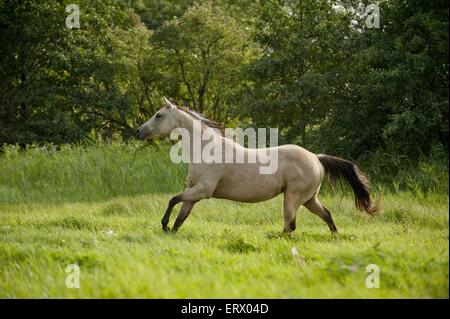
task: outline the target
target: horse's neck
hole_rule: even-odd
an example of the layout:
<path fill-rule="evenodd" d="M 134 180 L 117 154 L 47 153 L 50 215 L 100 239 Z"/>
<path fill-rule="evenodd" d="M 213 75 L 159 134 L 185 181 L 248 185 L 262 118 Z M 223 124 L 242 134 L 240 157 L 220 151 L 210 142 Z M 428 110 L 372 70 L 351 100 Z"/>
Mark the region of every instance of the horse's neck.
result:
<path fill-rule="evenodd" d="M 189 117 L 185 117 L 180 121 L 179 126 L 187 130 L 189 134 L 188 139 L 182 138 L 182 144 L 185 151 L 190 150 L 189 155 L 191 163 L 193 159 L 194 152 L 200 152 L 200 155 L 206 145 L 212 145 L 209 143 L 213 143 L 217 145 L 222 147 L 226 143 L 230 143 L 237 144 L 233 141 L 225 138 L 218 132 L 214 129 L 205 125 L 201 124 L 200 122 Z"/>

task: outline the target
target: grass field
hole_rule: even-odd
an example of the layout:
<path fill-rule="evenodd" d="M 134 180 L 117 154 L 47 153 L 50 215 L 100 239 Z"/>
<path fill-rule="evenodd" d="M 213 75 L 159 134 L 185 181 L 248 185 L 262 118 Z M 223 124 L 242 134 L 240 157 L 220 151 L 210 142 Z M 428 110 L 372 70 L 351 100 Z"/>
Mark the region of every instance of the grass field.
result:
<path fill-rule="evenodd" d="M 333 214 L 340 235 L 332 235 L 320 219 L 303 209 L 298 214 L 296 231 L 289 236 L 281 233 L 283 223 L 281 197 L 259 204 L 245 204 L 213 199 L 200 202 L 177 234 L 162 233 L 160 220 L 170 197 L 184 188 L 185 167 L 172 165 L 166 151 L 149 148 L 139 149 L 132 145 L 93 146 L 88 147 L 32 148 L 20 153 L 14 148 L 7 148 L 0 156 L 0 298 L 114 298 L 118 297 L 151 298 L 226 298 L 230 297 L 307 298 L 449 298 L 449 233 L 448 194 L 443 192 L 419 192 L 406 189 L 394 191 L 384 185 L 378 185 L 376 196 L 382 199 L 383 212 L 374 218 L 355 211 L 352 196 L 324 190 L 320 197 Z M 80 268 L 80 289 L 66 288 L 66 266 L 76 263 Z M 368 264 L 376 264 L 380 270 L 380 288 L 368 289 L 365 284 Z"/>

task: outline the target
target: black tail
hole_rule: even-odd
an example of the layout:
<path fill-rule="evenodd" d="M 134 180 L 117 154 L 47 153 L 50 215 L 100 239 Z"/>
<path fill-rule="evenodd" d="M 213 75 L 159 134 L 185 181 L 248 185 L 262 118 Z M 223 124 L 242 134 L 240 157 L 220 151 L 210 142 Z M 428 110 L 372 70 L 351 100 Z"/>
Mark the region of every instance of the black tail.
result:
<path fill-rule="evenodd" d="M 361 173 L 356 165 L 349 161 L 341 158 L 322 154 L 317 155 L 325 170 L 325 172 L 329 174 L 331 181 L 334 181 L 340 179 L 345 181 L 352 189 L 354 193 L 356 206 L 360 211 L 364 211 L 370 214 L 376 213 L 379 209 L 378 204 L 373 204 L 370 195 L 371 189 L 367 177 Z"/>

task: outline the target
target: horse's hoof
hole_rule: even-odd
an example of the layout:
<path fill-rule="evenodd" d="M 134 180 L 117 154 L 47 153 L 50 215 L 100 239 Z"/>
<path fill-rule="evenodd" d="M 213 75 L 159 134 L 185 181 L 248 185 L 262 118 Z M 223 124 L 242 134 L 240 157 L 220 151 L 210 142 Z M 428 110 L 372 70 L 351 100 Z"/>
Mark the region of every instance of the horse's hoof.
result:
<path fill-rule="evenodd" d="M 167 225 L 163 225 L 162 228 L 164 232 L 169 232 L 170 230 L 170 229 Z"/>

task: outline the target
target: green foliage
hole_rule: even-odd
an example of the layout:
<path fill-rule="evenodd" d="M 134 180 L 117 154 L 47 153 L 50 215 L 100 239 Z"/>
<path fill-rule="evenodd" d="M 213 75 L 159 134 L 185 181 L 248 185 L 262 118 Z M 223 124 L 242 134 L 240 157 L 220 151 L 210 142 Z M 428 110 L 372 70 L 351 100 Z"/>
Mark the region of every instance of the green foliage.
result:
<path fill-rule="evenodd" d="M 354 47 L 349 50 L 350 61 L 343 68 L 340 82 L 346 86 L 338 91 L 333 102 L 334 106 L 327 119 L 322 126 L 319 139 L 323 150 L 337 153 L 344 156 L 356 158 L 377 150 L 399 155 L 405 155 L 413 159 L 418 159 L 422 153 L 428 155 L 435 146 L 448 148 L 448 1 L 427 1 L 416 0 L 412 1 L 380 1 L 382 29 L 371 29 L 361 33 L 354 33 L 350 42 Z"/>
<path fill-rule="evenodd" d="M 249 76 L 252 82 L 245 101 L 248 106 L 247 115 L 252 117 L 256 125 L 279 127 L 282 131 L 282 142 L 300 142 L 297 137 L 301 137 L 301 145 L 307 146 L 306 133 L 307 127 L 320 123 L 332 106 L 333 93 L 337 85 L 339 65 L 346 62 L 345 40 L 350 34 L 350 23 L 351 15 L 333 10 L 332 1 L 301 0 L 303 1 L 265 1 L 259 19 L 255 33 L 255 37 L 264 50 L 263 56 L 252 64 L 248 71 Z"/>
<path fill-rule="evenodd" d="M 252 118 L 254 124 L 261 126 L 273 126 L 282 128 L 282 142 L 298 142 L 319 152 L 326 152 L 352 158 L 364 157 L 366 152 L 382 151 L 416 158 L 421 154 L 429 154 L 434 144 L 448 149 L 448 66 L 448 2 L 442 1 L 381 1 L 381 29 L 369 29 L 365 28 L 365 17 L 358 16 L 362 9 L 353 2 L 300 0 L 302 1 L 264 1 L 255 32 L 255 38 L 264 50 L 263 56 L 252 64 L 248 71 L 248 76 L 251 81 L 245 93 L 248 108 L 242 112 Z M 336 3 L 340 5 L 342 10 L 335 10 Z"/>
<path fill-rule="evenodd" d="M 100 2 L 84 1 L 78 2 L 80 9 L 80 29 L 69 30 L 65 25 L 65 19 L 68 14 L 65 10 L 67 2 L 49 1 L 2 1 L 0 15 L 2 45 L 0 53 L 0 75 L 3 79 L 0 89 L 1 102 L 0 109 L 0 144 L 9 143 L 53 142 L 58 143 L 69 142 L 84 139 L 95 129 L 106 137 L 111 137 L 118 132 L 130 137 L 139 97 L 133 89 L 139 84 L 137 65 L 143 55 L 148 56 L 150 50 L 146 45 L 150 32 L 144 28 L 135 14 L 121 4 L 113 0 Z M 128 56 L 123 55 L 124 51 L 129 52 Z"/>
<path fill-rule="evenodd" d="M 239 70 L 258 52 L 249 40 L 244 28 L 238 24 L 234 18 L 226 15 L 221 8 L 210 2 L 204 4 L 197 4 L 187 10 L 182 17 L 173 19 L 164 24 L 155 35 L 155 41 L 162 49 L 166 58 L 166 63 L 169 67 L 166 76 L 171 78 L 167 83 L 167 93 L 187 105 L 200 112 L 204 112 L 218 120 L 228 121 L 233 99 L 242 84 L 242 77 Z"/>
<path fill-rule="evenodd" d="M 176 17 L 181 17 L 189 7 L 195 3 L 195 0 L 180 0 L 176 1 L 168 0 L 136 0 L 131 2 L 132 6 L 145 24 L 149 29 L 156 30 L 164 24 L 164 22 L 168 21 Z"/>

